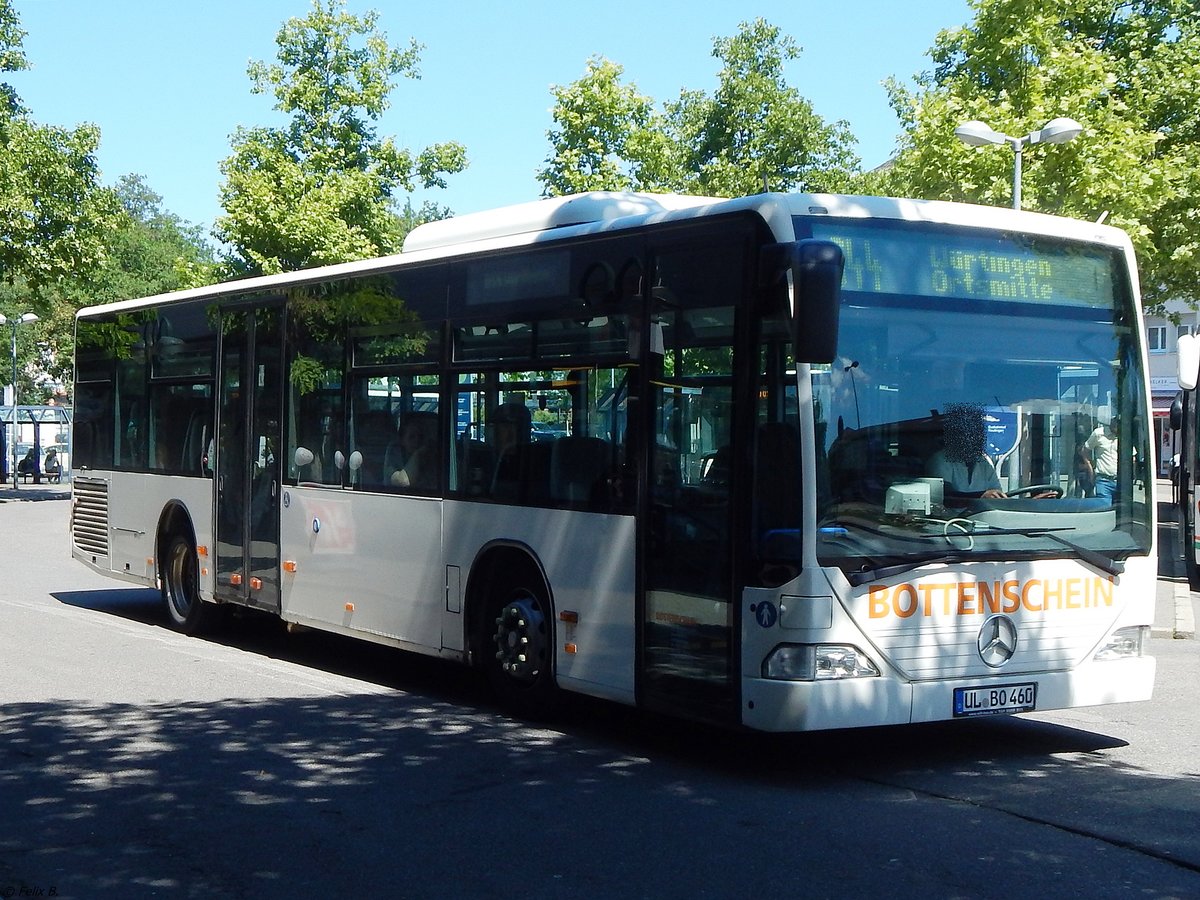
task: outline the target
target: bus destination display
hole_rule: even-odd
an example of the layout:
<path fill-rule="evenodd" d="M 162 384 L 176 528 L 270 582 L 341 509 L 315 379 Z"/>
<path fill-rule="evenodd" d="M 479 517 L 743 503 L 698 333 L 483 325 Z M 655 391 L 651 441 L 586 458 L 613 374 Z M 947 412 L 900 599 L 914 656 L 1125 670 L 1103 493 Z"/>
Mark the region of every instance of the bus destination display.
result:
<path fill-rule="evenodd" d="M 945 231 L 928 229 L 896 229 L 876 224 L 821 221 L 810 221 L 813 237 L 832 241 L 842 248 L 845 258 L 843 289 L 849 291 L 998 302 L 1039 303 L 1096 308 L 1111 308 L 1114 297 L 1113 256 L 1093 245 L 1086 247 L 1055 239 L 1018 238 L 996 232 Z"/>

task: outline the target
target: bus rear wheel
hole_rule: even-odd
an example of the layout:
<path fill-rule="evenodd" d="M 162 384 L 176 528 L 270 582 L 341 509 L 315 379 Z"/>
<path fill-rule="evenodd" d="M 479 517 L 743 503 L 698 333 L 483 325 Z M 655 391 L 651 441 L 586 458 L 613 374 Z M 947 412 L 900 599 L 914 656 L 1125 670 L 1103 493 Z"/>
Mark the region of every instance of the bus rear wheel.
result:
<path fill-rule="evenodd" d="M 484 621 L 483 657 L 485 670 L 496 694 L 504 705 L 523 717 L 534 719 L 546 718 L 556 711 L 560 700 L 552 671 L 553 627 L 549 617 L 550 605 L 544 588 L 516 580 L 493 594 Z"/>
<path fill-rule="evenodd" d="M 161 590 L 168 617 L 173 628 L 185 634 L 196 635 L 210 625 L 213 618 L 213 608 L 200 600 L 198 586 L 198 564 L 196 551 L 191 540 L 181 534 L 174 534 L 169 538 L 162 568 Z"/>

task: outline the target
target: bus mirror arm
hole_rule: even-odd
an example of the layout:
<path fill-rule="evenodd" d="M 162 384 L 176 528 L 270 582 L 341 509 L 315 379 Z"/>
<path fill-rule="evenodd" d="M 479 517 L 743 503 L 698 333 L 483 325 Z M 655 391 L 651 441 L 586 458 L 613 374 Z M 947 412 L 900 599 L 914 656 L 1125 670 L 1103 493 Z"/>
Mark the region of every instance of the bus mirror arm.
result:
<path fill-rule="evenodd" d="M 836 358 L 840 307 L 840 290 L 844 267 L 844 259 L 841 247 L 830 241 L 804 239 L 789 245 L 788 266 L 792 279 L 792 299 L 791 322 L 794 358 L 800 363 L 830 363 Z"/>

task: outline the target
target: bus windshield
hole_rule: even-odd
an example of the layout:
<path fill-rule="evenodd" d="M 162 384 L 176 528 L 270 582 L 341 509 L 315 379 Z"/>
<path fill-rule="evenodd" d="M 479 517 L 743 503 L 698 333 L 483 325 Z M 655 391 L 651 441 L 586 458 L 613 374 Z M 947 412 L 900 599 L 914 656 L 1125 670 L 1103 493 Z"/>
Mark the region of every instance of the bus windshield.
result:
<path fill-rule="evenodd" d="M 818 443 L 818 556 L 823 564 L 840 566 L 854 584 L 888 570 L 934 561 L 1078 556 L 1116 573 L 1122 559 L 1151 547 L 1150 462 L 1142 387 L 1144 373 L 1135 300 L 1123 255 L 1113 247 L 1042 236 L 891 221 L 797 217 L 797 234 L 836 242 L 846 258 L 837 360 L 812 372 Z"/>

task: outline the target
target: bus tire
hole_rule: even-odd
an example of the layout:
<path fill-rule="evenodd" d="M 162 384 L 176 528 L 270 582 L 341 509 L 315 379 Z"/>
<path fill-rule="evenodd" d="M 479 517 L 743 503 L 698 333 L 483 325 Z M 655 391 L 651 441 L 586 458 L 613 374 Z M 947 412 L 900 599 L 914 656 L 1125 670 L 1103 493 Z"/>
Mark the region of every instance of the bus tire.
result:
<path fill-rule="evenodd" d="M 214 608 L 199 598 L 198 562 L 196 550 L 191 540 L 178 532 L 168 538 L 162 566 L 161 590 L 165 608 L 172 628 L 184 634 L 195 635 L 205 630 L 211 623 L 214 617 Z"/>
<path fill-rule="evenodd" d="M 498 577 L 488 599 L 483 618 L 481 641 L 483 666 L 494 691 L 503 705 L 521 717 L 536 720 L 548 718 L 559 708 L 561 698 L 553 675 L 553 624 L 548 593 L 539 574 L 534 576 L 532 566 L 521 566 Z"/>

